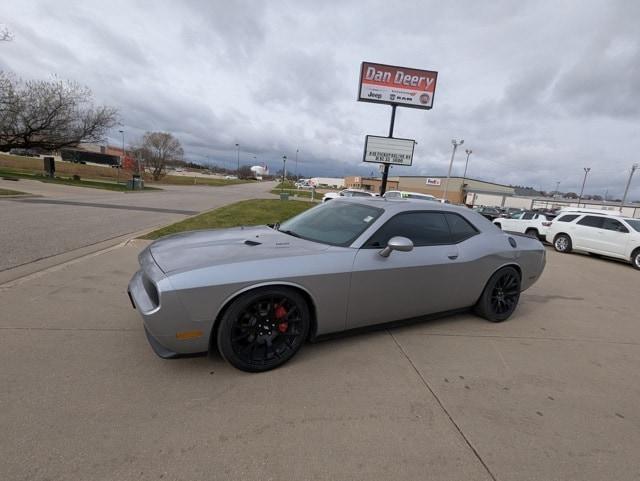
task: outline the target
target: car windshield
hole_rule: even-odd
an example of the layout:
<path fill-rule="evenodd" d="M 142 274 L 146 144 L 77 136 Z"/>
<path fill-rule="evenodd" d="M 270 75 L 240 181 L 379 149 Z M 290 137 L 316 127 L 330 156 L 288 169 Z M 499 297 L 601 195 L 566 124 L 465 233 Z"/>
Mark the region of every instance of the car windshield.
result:
<path fill-rule="evenodd" d="M 628 224 L 635 230 L 638 232 L 640 232 L 640 220 L 636 219 L 625 219 Z"/>
<path fill-rule="evenodd" d="M 332 201 L 318 205 L 281 224 L 279 230 L 290 235 L 312 241 L 337 246 L 348 246 L 368 228 L 385 210 L 357 203 Z"/>

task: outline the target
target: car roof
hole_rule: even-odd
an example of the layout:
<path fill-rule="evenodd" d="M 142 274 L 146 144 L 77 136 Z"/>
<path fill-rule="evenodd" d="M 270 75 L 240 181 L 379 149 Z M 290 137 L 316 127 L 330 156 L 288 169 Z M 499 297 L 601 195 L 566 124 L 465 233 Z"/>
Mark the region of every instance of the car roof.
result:
<path fill-rule="evenodd" d="M 409 198 L 395 199 L 391 199 L 375 196 L 377 197 L 341 197 L 335 200 L 342 202 L 347 202 L 365 204 L 384 209 L 390 212 L 399 212 L 417 210 L 438 210 L 456 212 L 462 211 L 466 213 L 472 212 L 472 210 L 466 207 L 438 202 L 436 203 L 432 202 L 426 203 L 422 200 Z"/>

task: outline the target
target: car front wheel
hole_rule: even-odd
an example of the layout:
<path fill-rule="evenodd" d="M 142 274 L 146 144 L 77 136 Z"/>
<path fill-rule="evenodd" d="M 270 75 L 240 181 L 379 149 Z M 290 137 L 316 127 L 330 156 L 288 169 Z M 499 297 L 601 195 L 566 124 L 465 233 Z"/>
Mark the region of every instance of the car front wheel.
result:
<path fill-rule="evenodd" d="M 640 248 L 638 248 L 632 253 L 631 260 L 632 266 L 637 269 L 640 270 Z"/>
<path fill-rule="evenodd" d="M 521 288 L 521 281 L 519 272 L 513 267 L 504 267 L 492 275 L 475 307 L 475 312 L 480 316 L 493 322 L 500 322 L 508 319 L 515 310 L 519 300 Z"/>
<path fill-rule="evenodd" d="M 554 247 L 556 251 L 563 253 L 569 253 L 572 249 L 572 245 L 571 240 L 569 236 L 565 234 L 559 234 L 554 240 Z"/>
<path fill-rule="evenodd" d="M 217 335 L 218 349 L 223 358 L 238 369 L 249 372 L 263 372 L 282 365 L 294 356 L 308 337 L 310 322 L 310 311 L 305 299 L 294 289 L 283 287 L 265 287 L 248 292 L 234 301 L 224 314 L 220 322 Z"/>

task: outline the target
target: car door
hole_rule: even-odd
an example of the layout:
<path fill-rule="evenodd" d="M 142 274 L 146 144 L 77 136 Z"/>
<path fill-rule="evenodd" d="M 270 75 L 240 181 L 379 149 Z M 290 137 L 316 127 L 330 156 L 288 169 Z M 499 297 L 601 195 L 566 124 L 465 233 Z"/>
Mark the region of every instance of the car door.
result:
<path fill-rule="evenodd" d="M 458 307 L 456 293 L 459 276 L 457 269 L 458 247 L 452 241 L 448 225 L 443 213 L 438 211 L 412 211 L 398 214 L 388 221 L 359 249 L 354 261 L 348 302 L 347 327 L 353 328 L 419 316 L 425 314 L 449 310 Z M 394 251 L 387 257 L 380 256 L 380 251 L 386 246 L 389 239 L 395 236 L 407 237 L 415 244 L 413 250 L 408 252 Z"/>
<path fill-rule="evenodd" d="M 604 218 L 600 235 L 601 239 L 600 242 L 603 251 L 611 255 L 616 256 L 626 257 L 627 244 L 629 237 L 629 231 L 619 220 L 611 218 Z"/>
<path fill-rule="evenodd" d="M 601 232 L 604 219 L 600 216 L 586 215 L 577 221 L 573 232 L 572 239 L 573 247 L 578 249 L 601 252 L 603 248 L 604 244 L 602 243 Z"/>

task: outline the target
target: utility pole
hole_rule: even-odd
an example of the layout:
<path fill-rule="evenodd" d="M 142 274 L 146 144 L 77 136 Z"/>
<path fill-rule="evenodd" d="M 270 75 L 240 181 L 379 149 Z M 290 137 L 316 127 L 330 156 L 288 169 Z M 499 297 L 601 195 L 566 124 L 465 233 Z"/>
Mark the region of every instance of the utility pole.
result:
<path fill-rule="evenodd" d="M 296 183 L 298 180 L 298 155 L 299 149 L 296 149 L 295 162 L 295 173 Z"/>
<path fill-rule="evenodd" d="M 592 168 L 585 168 L 587 167 L 583 168 L 583 169 L 585 173 L 584 177 L 580 194 L 578 201 L 578 208 L 580 207 L 580 203 L 582 199 L 584 189 L 586 182 L 587 176 L 591 169 Z"/>
<path fill-rule="evenodd" d="M 622 200 L 622 202 L 620 206 L 620 212 L 622 212 L 622 209 L 625 203 L 632 178 L 639 165 L 636 163 L 632 165 L 632 166 L 629 177 L 627 182 Z"/>
<path fill-rule="evenodd" d="M 241 144 L 237 143 L 235 145 L 237 149 L 237 174 L 239 174 L 240 163 L 239 162 L 239 149 L 240 145 Z"/>
<path fill-rule="evenodd" d="M 465 143 L 463 139 L 458 141 L 455 139 L 451 140 L 453 148 L 447 177 L 443 198 L 443 202 L 446 202 L 447 198 L 448 188 L 451 174 L 452 166 L 457 148 L 457 147 Z"/>
<path fill-rule="evenodd" d="M 556 181 L 556 185 L 554 193 L 553 192 L 552 197 L 555 197 L 555 195 L 559 194 L 559 186 L 561 182 L 562 181 Z"/>

